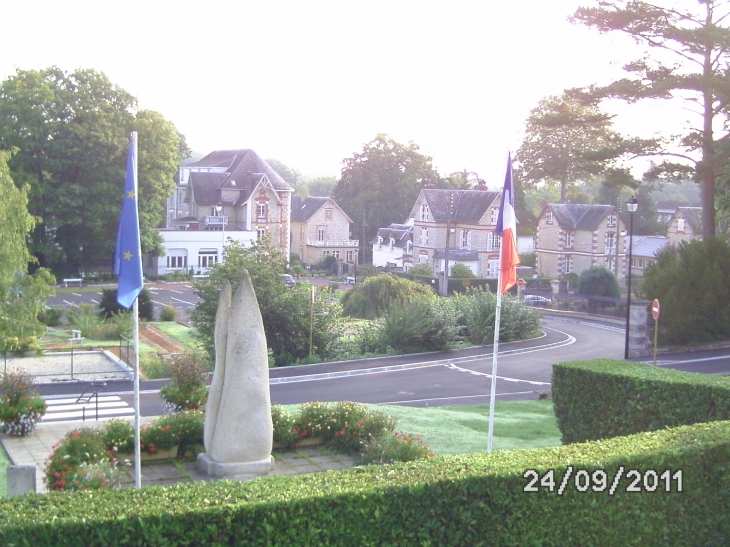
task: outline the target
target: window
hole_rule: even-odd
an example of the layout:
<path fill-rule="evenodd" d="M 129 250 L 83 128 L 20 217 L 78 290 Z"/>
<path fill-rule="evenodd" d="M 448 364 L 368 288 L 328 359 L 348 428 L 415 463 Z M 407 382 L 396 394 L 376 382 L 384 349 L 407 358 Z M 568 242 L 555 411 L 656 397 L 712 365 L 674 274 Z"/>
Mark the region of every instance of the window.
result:
<path fill-rule="evenodd" d="M 174 269 L 187 268 L 187 251 L 182 251 L 186 254 L 172 254 L 167 256 L 167 268 Z M 173 253 L 175 251 L 170 250 L 169 253 Z"/>
<path fill-rule="evenodd" d="M 495 232 L 489 232 L 487 240 L 487 251 L 498 251 L 500 248 L 500 243 L 501 239 L 499 235 Z"/>
<path fill-rule="evenodd" d="M 341 258 L 340 257 L 340 252 L 339 250 L 336 250 L 332 251 L 332 256 L 337 259 Z"/>
<path fill-rule="evenodd" d="M 566 255 L 564 259 L 564 272 L 562 273 L 567 274 L 572 273 L 573 269 L 573 259 L 572 255 Z"/>
<path fill-rule="evenodd" d="M 470 250 L 471 248 L 471 231 L 469 230 L 462 230 L 461 233 L 461 248 L 464 249 Z"/>
<path fill-rule="evenodd" d="M 615 213 L 610 213 L 607 220 L 607 225 L 610 227 L 612 227 L 616 225 L 616 217 Z"/>
<path fill-rule="evenodd" d="M 426 264 L 428 261 L 428 257 L 427 253 L 423 252 L 422 251 L 419 255 L 419 263 L 422 264 Z"/>
<path fill-rule="evenodd" d="M 350 250 L 349 249 L 346 253 L 346 261 L 349 263 L 353 263 L 354 261 L 354 252 Z"/>
<path fill-rule="evenodd" d="M 211 267 L 218 262 L 218 250 L 200 250 L 198 258 L 198 267 Z"/>
<path fill-rule="evenodd" d="M 420 216 L 420 220 L 423 221 L 428 221 L 429 219 L 429 208 L 427 204 L 423 204 L 421 205 Z"/>
<path fill-rule="evenodd" d="M 411 255 L 412 253 L 412 248 L 413 244 L 409 239 L 406 244 L 406 254 Z"/>
<path fill-rule="evenodd" d="M 380 236 L 378 236 L 377 239 L 377 244 L 378 250 L 382 250 L 382 244 L 383 238 Z"/>
<path fill-rule="evenodd" d="M 499 213 L 499 209 L 492 209 L 491 212 L 491 218 L 490 222 L 492 225 L 496 225 L 498 220 Z"/>
<path fill-rule="evenodd" d="M 330 251 L 326 250 L 324 251 L 323 252 L 323 257 L 328 257 L 330 255 Z"/>
<path fill-rule="evenodd" d="M 219 212 L 216 206 L 211 206 L 210 211 L 210 216 L 214 216 L 215 217 L 219 216 Z"/>
<path fill-rule="evenodd" d="M 266 229 L 264 228 L 257 228 L 257 240 L 260 240 L 264 238 L 266 234 Z"/>
<path fill-rule="evenodd" d="M 572 232 L 566 232 L 565 235 L 565 248 L 573 248 L 574 238 L 574 233 Z"/>
<path fill-rule="evenodd" d="M 553 224 L 553 213 L 551 209 L 548 209 L 545 214 L 546 222 L 548 224 Z"/>
<path fill-rule="evenodd" d="M 392 251 L 394 250 L 395 242 L 394 238 L 390 238 L 389 243 L 389 250 Z"/>
<path fill-rule="evenodd" d="M 257 206 L 257 219 L 260 223 L 261 222 L 266 220 L 266 217 L 267 209 L 265 201 L 264 203 L 258 203 Z"/>
<path fill-rule="evenodd" d="M 498 278 L 499 260 L 489 260 L 488 263 L 488 272 L 487 277 L 492 278 Z"/>
<path fill-rule="evenodd" d="M 420 245 L 423 246 L 428 246 L 428 229 L 422 228 L 420 230 Z"/>
<path fill-rule="evenodd" d="M 333 211 L 330 207 L 330 209 L 325 209 L 325 219 L 329 221 L 331 221 L 333 218 Z"/>
<path fill-rule="evenodd" d="M 681 218 L 680 217 L 677 221 L 677 228 L 678 232 L 684 232 L 685 228 L 685 219 Z"/>
<path fill-rule="evenodd" d="M 317 226 L 317 241 L 322 242 L 326 241 L 325 240 L 326 232 L 326 227 L 324 226 Z"/>
<path fill-rule="evenodd" d="M 606 233 L 605 240 L 605 255 L 615 255 L 616 251 L 615 244 L 616 246 L 616 237 L 615 233 Z"/>

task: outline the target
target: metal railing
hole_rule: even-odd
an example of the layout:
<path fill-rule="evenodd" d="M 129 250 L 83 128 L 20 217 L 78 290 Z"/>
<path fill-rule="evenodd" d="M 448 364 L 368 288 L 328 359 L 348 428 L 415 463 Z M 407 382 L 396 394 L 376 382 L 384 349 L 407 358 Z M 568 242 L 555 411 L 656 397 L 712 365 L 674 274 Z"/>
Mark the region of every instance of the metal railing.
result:
<path fill-rule="evenodd" d="M 359 247 L 359 240 L 322 240 L 324 241 L 316 240 L 308 240 L 307 243 L 308 246 L 323 247 Z"/>
<path fill-rule="evenodd" d="M 95 419 L 99 420 L 99 411 L 98 394 L 102 387 L 107 386 L 106 382 L 91 382 L 89 386 L 77 399 L 75 404 L 83 404 L 82 411 L 82 421 L 85 421 L 85 411 L 87 406 L 91 403 L 92 399 L 95 401 Z"/>

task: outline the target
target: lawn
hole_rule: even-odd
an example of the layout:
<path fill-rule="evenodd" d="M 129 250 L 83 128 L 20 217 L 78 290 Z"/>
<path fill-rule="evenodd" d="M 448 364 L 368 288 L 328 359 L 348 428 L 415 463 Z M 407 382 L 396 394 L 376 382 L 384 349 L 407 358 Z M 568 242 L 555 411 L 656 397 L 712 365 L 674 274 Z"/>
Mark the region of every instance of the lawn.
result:
<path fill-rule="evenodd" d="M 4 497 L 7 496 L 7 473 L 6 471 L 7 467 L 11 465 L 11 463 L 6 453 L 4 448 L 0 445 L 0 497 Z"/>
<path fill-rule="evenodd" d="M 194 329 L 173 321 L 167 322 L 155 322 L 154 325 L 165 334 L 177 341 L 190 350 L 200 350 L 200 343 L 193 335 L 196 329 Z"/>

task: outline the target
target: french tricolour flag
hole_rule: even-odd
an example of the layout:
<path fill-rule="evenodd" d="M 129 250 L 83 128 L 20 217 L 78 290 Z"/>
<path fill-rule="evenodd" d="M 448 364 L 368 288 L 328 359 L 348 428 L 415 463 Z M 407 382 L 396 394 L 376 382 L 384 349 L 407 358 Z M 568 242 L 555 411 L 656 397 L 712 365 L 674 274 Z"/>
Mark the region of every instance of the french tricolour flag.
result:
<path fill-rule="evenodd" d="M 511 156 L 509 154 L 505 180 L 497 223 L 496 231 L 501 237 L 500 268 L 501 280 L 500 293 L 504 293 L 517 283 L 516 265 L 520 264 L 516 243 L 516 219 L 514 207 L 514 191 Z"/>

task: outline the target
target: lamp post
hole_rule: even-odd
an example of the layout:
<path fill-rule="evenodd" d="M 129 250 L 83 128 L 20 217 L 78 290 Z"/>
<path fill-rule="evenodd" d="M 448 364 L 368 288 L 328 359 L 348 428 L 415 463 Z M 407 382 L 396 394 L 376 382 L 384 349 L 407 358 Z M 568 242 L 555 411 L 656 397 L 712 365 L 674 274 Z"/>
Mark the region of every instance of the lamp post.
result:
<path fill-rule="evenodd" d="M 629 230 L 629 243 L 628 262 L 627 301 L 626 320 L 625 343 L 625 359 L 629 359 L 629 345 L 631 301 L 631 282 L 632 260 L 632 247 L 633 225 L 633 213 L 637 210 L 638 204 L 636 197 L 632 196 L 627 202 L 627 209 L 629 212 L 630 219 Z"/>
<path fill-rule="evenodd" d="M 219 205 L 216 205 L 216 210 L 218 213 L 220 218 L 222 229 L 222 237 L 221 260 L 221 264 L 223 261 L 225 241 L 225 217 L 221 214 L 223 210 L 222 204 Z"/>
<path fill-rule="evenodd" d="M 359 259 L 359 249 L 355 249 L 354 252 L 354 281 L 353 285 L 357 283 L 357 267 Z"/>
<path fill-rule="evenodd" d="M 79 251 L 80 255 L 79 262 L 79 270 L 80 276 L 83 280 L 84 275 L 83 274 L 83 245 L 79 245 Z"/>

